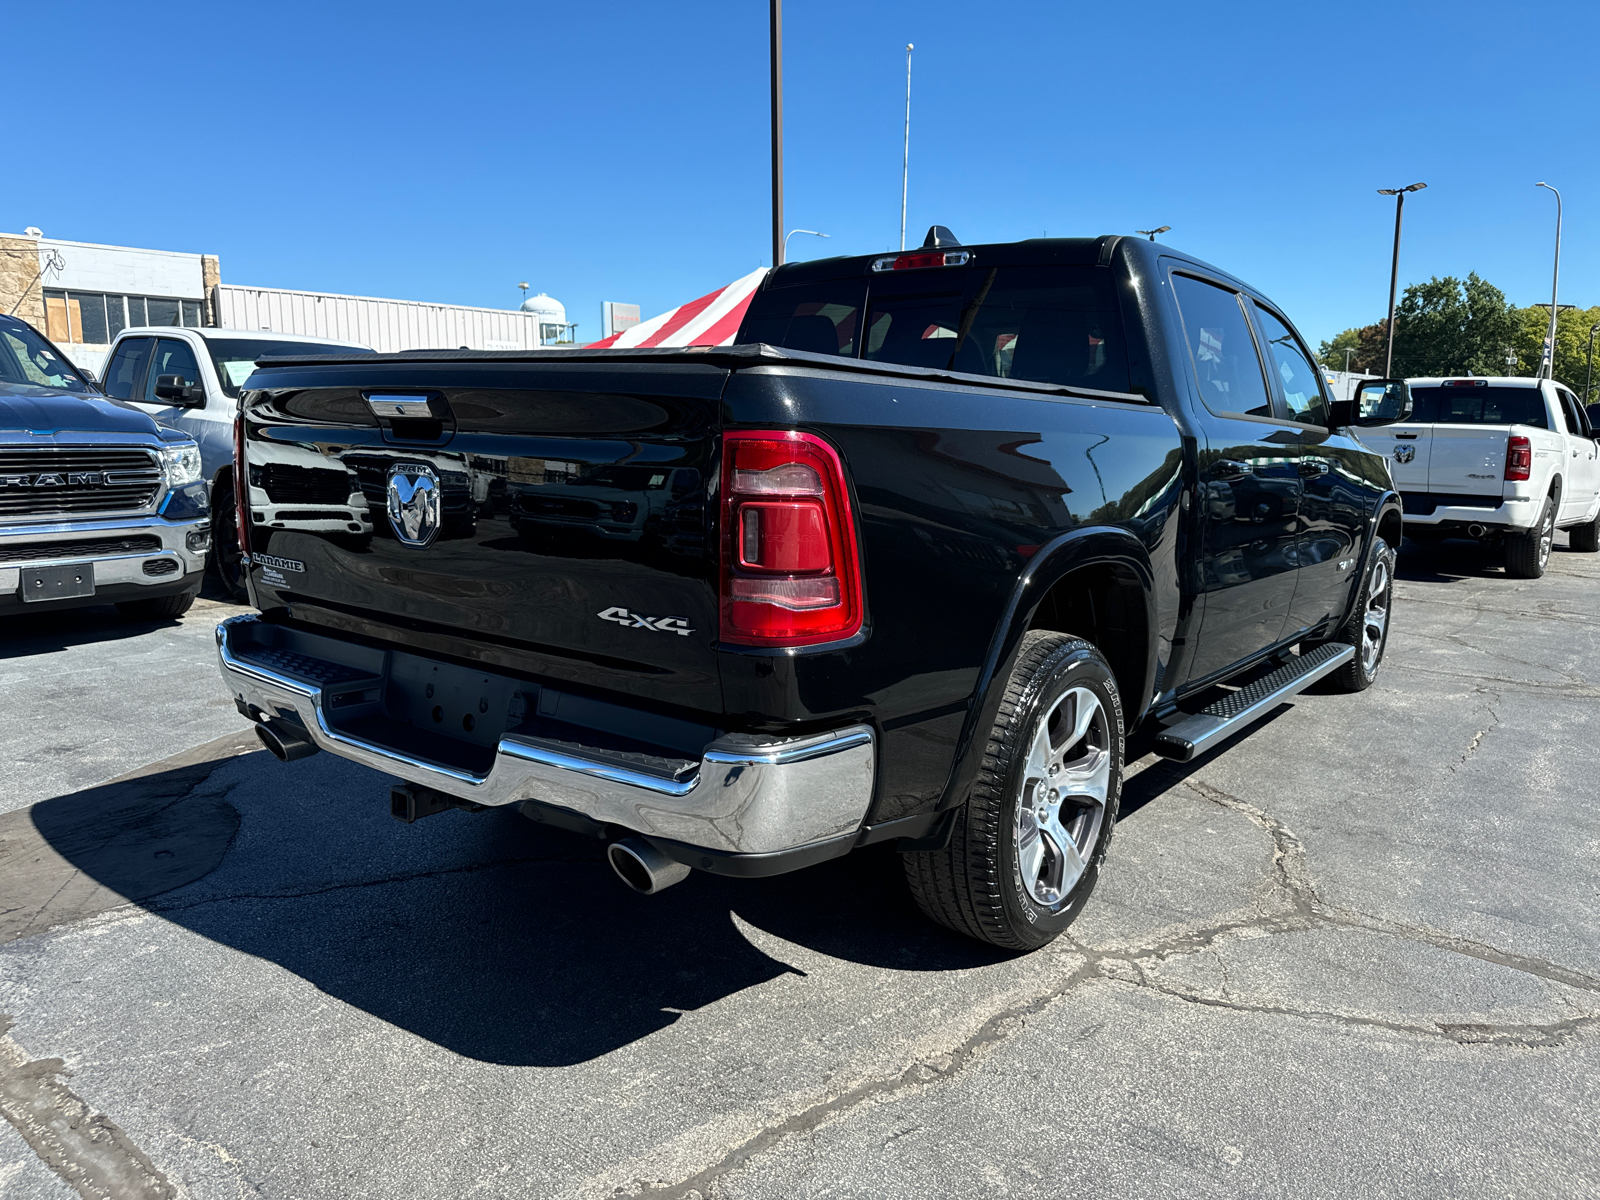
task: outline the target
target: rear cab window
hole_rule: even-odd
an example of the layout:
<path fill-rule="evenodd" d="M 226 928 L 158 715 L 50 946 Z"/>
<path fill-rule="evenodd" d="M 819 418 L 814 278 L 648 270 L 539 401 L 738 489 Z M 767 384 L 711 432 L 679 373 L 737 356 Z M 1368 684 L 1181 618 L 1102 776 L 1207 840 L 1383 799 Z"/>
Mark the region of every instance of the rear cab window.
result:
<path fill-rule="evenodd" d="M 1462 379 L 1438 385 L 1411 388 L 1414 412 L 1409 422 L 1430 424 L 1498 425 L 1519 424 L 1540 429 L 1549 428 L 1544 398 L 1540 388 L 1497 385 Z"/>
<path fill-rule="evenodd" d="M 1079 264 L 985 266 L 979 251 L 972 266 L 911 270 L 768 289 L 755 297 L 737 341 L 1008 379 L 1037 381 L 1111 392 L 1128 392 L 1130 385 L 1126 336 L 1109 269 Z"/>

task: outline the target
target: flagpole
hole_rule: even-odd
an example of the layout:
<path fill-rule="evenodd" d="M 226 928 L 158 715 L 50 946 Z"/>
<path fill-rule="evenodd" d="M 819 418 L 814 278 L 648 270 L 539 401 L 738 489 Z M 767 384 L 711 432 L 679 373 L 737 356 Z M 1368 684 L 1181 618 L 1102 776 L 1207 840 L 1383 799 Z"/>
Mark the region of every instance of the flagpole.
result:
<path fill-rule="evenodd" d="M 900 250 L 905 250 L 905 239 L 907 204 L 909 160 L 909 132 L 911 108 L 911 61 L 914 45 L 909 43 L 906 47 L 906 97 L 901 216 L 900 229 Z"/>

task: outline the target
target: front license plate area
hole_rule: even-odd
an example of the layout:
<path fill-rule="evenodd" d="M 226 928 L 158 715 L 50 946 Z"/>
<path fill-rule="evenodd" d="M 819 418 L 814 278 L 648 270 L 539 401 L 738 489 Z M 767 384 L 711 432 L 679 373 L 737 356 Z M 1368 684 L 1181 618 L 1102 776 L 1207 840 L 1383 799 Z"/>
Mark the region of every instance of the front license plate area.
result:
<path fill-rule="evenodd" d="M 20 590 L 24 602 L 39 602 L 91 596 L 95 593 L 94 571 L 92 562 L 79 565 L 58 567 L 23 568 L 20 572 Z"/>

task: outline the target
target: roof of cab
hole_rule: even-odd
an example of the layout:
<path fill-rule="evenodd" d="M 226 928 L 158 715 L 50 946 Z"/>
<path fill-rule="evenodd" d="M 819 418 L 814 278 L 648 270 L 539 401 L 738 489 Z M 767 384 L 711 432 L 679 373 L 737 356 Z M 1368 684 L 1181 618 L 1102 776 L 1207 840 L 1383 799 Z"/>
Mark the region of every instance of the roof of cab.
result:
<path fill-rule="evenodd" d="M 253 338 L 284 343 L 299 343 L 358 347 L 362 344 L 352 339 L 339 339 L 267 330 L 243 330 L 207 327 L 143 326 L 126 328 L 118 336 L 135 334 L 143 336 L 169 336 L 176 331 L 196 334 L 204 338 Z"/>

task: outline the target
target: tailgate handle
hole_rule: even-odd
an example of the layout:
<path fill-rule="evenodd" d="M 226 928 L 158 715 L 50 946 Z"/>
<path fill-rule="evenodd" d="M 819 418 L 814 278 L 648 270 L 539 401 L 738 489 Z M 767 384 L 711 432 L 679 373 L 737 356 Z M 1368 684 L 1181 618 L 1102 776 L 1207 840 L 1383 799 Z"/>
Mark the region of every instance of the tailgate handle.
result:
<path fill-rule="evenodd" d="M 1418 433 L 1405 433 L 1397 432 L 1394 436 L 1398 439 L 1413 440 L 1418 437 Z"/>
<path fill-rule="evenodd" d="M 429 397 L 416 395 L 387 395 L 368 393 L 365 397 L 367 404 L 375 416 L 404 419 L 417 419 L 426 420 L 437 419 L 436 415 L 430 408 Z"/>

